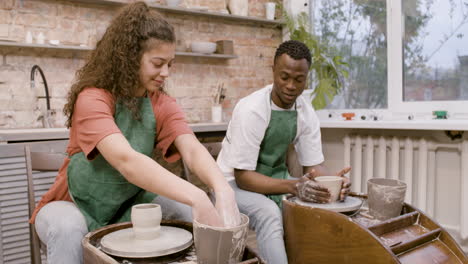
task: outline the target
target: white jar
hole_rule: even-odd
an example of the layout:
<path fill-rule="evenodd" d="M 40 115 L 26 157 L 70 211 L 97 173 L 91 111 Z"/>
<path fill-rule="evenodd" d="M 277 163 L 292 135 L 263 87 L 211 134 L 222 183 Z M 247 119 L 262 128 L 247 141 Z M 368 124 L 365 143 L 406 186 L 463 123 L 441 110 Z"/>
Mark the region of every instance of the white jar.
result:
<path fill-rule="evenodd" d="M 45 37 L 43 33 L 41 31 L 36 38 L 37 45 L 38 44 L 45 44 Z"/>
<path fill-rule="evenodd" d="M 228 5 L 230 12 L 232 15 L 247 16 L 248 14 L 248 0 L 228 0 Z"/>
<path fill-rule="evenodd" d="M 29 44 L 33 43 L 33 37 L 31 32 L 29 31 L 27 31 L 25 38 L 25 42 Z"/>

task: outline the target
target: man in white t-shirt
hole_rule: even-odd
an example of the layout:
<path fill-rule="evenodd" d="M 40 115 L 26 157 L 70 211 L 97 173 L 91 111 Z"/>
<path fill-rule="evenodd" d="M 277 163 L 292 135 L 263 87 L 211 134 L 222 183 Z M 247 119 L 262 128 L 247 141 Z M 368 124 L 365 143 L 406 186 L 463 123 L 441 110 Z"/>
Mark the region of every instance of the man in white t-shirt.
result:
<path fill-rule="evenodd" d="M 319 121 L 310 103 L 301 95 L 307 83 L 307 78 L 311 62 L 310 52 L 306 45 L 297 41 L 286 41 L 280 45 L 276 51 L 273 68 L 274 83 L 263 88 L 240 100 L 235 107 L 217 162 L 221 169 L 225 174 L 236 193 L 236 198 L 240 211 L 250 217 L 250 227 L 256 231 L 260 256 L 270 264 L 287 264 L 287 258 L 284 244 L 281 205 L 282 194 L 293 194 L 307 201 L 325 203 L 330 199 L 329 191 L 316 183 L 313 178 L 320 175 L 332 175 L 323 164 L 324 158 L 322 152 Z M 290 179 L 286 162 L 287 150 L 290 143 L 294 146 L 305 175 L 299 179 Z M 341 199 L 345 197 L 349 191 L 349 179 L 345 177 Z M 337 174 L 342 176 L 351 169 L 345 168 Z"/>

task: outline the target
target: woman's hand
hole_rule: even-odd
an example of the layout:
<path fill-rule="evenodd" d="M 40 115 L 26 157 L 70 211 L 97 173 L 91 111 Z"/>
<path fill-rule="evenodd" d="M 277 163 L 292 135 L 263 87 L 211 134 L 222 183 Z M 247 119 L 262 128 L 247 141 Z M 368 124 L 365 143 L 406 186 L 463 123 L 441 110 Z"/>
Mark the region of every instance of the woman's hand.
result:
<path fill-rule="evenodd" d="M 235 195 L 233 190 L 229 186 L 224 189 L 215 192 L 216 202 L 216 207 L 217 211 L 221 218 L 224 223 L 224 227 L 233 227 L 237 226 L 241 224 L 241 220 L 239 210 L 235 199 Z"/>
<path fill-rule="evenodd" d="M 210 200 L 207 195 L 203 193 L 192 206 L 192 211 L 193 219 L 202 224 L 218 227 L 224 227 L 222 219 Z"/>
<path fill-rule="evenodd" d="M 314 181 L 312 175 L 307 173 L 301 177 L 299 181 L 296 183 L 297 195 L 301 200 L 309 202 L 318 203 L 328 203 L 330 200 L 330 193 L 328 189 L 319 185 L 318 183 Z"/>

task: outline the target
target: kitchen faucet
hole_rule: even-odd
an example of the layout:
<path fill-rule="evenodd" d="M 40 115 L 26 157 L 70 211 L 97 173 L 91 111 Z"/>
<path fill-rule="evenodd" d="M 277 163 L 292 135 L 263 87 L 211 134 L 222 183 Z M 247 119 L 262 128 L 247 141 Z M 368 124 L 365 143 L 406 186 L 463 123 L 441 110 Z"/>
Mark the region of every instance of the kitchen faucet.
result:
<path fill-rule="evenodd" d="M 31 86 L 31 90 L 34 90 L 35 86 L 35 75 L 36 69 L 40 74 L 44 84 L 45 90 L 45 95 L 47 107 L 46 113 L 42 116 L 43 125 L 46 129 L 52 127 L 51 123 L 52 111 L 50 108 L 50 99 L 48 87 L 46 79 L 44 74 L 42 70 L 38 65 L 34 65 L 31 70 L 30 81 Z M 43 97 L 38 97 L 41 98 Z"/>

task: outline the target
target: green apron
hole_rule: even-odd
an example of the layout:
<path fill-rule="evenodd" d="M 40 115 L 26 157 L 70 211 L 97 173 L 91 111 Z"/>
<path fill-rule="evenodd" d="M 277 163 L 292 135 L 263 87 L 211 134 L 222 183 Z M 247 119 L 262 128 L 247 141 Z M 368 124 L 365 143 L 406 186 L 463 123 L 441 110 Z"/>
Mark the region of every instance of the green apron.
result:
<path fill-rule="evenodd" d="M 264 175 L 278 179 L 286 179 L 288 175 L 288 170 L 286 164 L 286 157 L 289 144 L 292 143 L 296 136 L 297 128 L 297 111 L 281 111 L 271 110 L 271 118 L 260 147 L 259 155 L 257 163 L 256 171 Z M 271 199 L 277 203 L 281 208 L 281 200 L 283 195 L 266 195 Z"/>
<path fill-rule="evenodd" d="M 157 195 L 147 192 L 140 188 L 129 182 L 100 155 L 89 162 L 82 151 L 71 156 L 67 171 L 68 185 L 70 194 L 73 200 L 85 217 L 86 219 L 89 231 L 111 224 L 121 222 L 130 221 L 131 207 L 135 204 L 151 202 Z M 140 112 L 141 120 L 135 120 L 130 110 L 122 104 L 116 104 L 115 114 L 114 118 L 117 125 L 134 150 L 145 155 L 150 156 L 153 150 L 156 135 L 156 122 L 150 98 L 140 98 Z"/>

